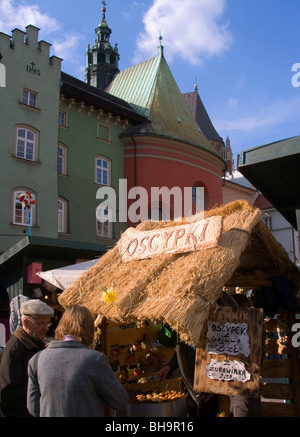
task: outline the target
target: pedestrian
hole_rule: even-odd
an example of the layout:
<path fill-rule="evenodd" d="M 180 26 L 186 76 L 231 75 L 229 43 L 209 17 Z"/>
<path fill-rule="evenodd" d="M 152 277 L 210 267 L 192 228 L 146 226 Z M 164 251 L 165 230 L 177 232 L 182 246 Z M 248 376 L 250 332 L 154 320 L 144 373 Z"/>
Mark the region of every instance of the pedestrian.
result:
<path fill-rule="evenodd" d="M 13 334 L 6 344 L 1 353 L 0 374 L 0 417 L 26 417 L 30 416 L 26 406 L 28 377 L 27 372 L 28 361 L 38 352 L 45 348 L 44 340 L 50 324 L 50 319 L 54 313 L 53 309 L 43 302 L 37 299 L 32 299 L 24 302 L 21 306 L 21 317 L 22 325 Z"/>
<path fill-rule="evenodd" d="M 64 312 L 55 332 L 55 340 L 51 341 L 48 347 L 30 360 L 28 368 L 29 379 L 27 405 L 31 415 L 38 417 L 105 417 L 105 404 L 116 410 L 126 408 L 128 401 L 128 395 L 114 373 L 105 354 L 91 348 L 94 336 L 94 319 L 91 313 L 86 307 L 79 305 L 71 305 Z"/>

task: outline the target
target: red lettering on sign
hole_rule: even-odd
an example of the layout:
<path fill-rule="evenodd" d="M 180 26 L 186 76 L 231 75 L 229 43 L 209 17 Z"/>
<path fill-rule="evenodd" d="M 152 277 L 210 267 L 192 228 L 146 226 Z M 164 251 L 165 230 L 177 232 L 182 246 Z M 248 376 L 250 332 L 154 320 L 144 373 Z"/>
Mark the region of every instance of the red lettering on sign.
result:
<path fill-rule="evenodd" d="M 184 236 L 185 234 L 185 230 L 184 228 L 180 228 L 176 230 L 175 233 L 174 241 L 174 245 L 177 246 L 177 244 L 178 240 Z"/>
<path fill-rule="evenodd" d="M 159 247 L 153 248 L 152 245 L 153 239 L 160 236 L 159 234 L 155 234 L 150 238 L 149 242 L 148 247 L 150 251 L 154 251 Z"/>
<path fill-rule="evenodd" d="M 198 241 L 203 241 L 205 239 L 205 235 L 207 227 L 208 227 L 209 221 L 205 221 L 207 222 L 204 222 L 203 227 L 203 229 L 200 237 Z"/>
<path fill-rule="evenodd" d="M 134 254 L 138 245 L 138 239 L 136 238 L 132 240 L 131 240 L 127 247 L 126 251 L 129 257 L 130 256 L 134 255 Z M 130 247 L 132 244 L 133 243 L 135 244 L 134 248 L 132 252 L 130 251 Z"/>
<path fill-rule="evenodd" d="M 163 235 L 165 243 L 165 248 L 167 248 L 168 242 L 168 241 L 172 235 L 174 231 L 175 230 L 172 230 L 169 232 L 166 230 Z"/>
<path fill-rule="evenodd" d="M 189 231 L 186 236 L 186 239 L 185 244 L 191 244 L 195 245 L 197 242 L 196 236 L 194 235 L 199 225 L 197 225 L 193 227 L 191 226 Z"/>
<path fill-rule="evenodd" d="M 139 250 L 138 248 L 137 253 L 141 254 L 144 253 L 147 248 L 145 244 L 144 245 L 144 241 L 149 239 L 149 236 L 144 236 L 141 240 Z"/>

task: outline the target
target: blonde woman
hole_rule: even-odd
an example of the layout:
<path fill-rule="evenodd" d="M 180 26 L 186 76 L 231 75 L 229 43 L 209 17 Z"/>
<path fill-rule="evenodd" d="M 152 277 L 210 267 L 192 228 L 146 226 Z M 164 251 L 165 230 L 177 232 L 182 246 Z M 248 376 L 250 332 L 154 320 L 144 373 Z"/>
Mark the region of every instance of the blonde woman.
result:
<path fill-rule="evenodd" d="M 66 309 L 55 331 L 55 340 L 50 342 L 49 347 L 30 360 L 28 367 L 29 380 L 27 396 L 27 408 L 34 417 L 100 417 L 105 415 L 105 403 L 114 409 L 125 409 L 128 401 L 128 395 L 112 370 L 106 355 L 91 348 L 94 335 L 94 322 L 92 314 L 86 307 L 79 305 L 72 305 Z"/>

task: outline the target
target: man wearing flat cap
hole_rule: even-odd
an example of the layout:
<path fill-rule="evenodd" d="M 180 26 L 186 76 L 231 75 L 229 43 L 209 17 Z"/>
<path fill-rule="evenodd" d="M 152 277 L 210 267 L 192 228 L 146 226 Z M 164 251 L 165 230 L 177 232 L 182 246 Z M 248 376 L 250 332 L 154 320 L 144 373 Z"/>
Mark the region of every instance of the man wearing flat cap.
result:
<path fill-rule="evenodd" d="M 26 407 L 27 387 L 28 381 L 27 370 L 28 362 L 32 356 L 45 348 L 44 340 L 47 332 L 51 324 L 50 319 L 54 314 L 53 309 L 39 299 L 34 299 L 23 302 L 21 306 L 22 326 L 15 331 L 4 347 L 1 355 L 0 372 L 0 417 L 26 417 L 30 415 Z"/>

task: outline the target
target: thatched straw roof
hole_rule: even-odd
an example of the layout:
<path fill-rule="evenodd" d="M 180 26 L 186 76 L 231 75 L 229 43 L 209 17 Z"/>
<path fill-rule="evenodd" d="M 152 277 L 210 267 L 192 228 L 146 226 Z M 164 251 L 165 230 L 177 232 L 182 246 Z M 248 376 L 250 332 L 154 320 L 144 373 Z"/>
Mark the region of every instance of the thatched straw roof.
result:
<path fill-rule="evenodd" d="M 242 199 L 205 212 L 205 218 L 216 216 L 223 216 L 223 227 L 218 243 L 215 247 L 210 247 L 185 253 L 155 255 L 155 257 L 127 262 L 122 261 L 118 245 L 109 251 L 90 269 L 85 273 L 69 288 L 64 291 L 59 298 L 60 304 L 65 307 L 77 303 L 87 306 L 97 317 L 98 322 L 104 317 L 111 321 L 122 324 L 144 321 L 168 323 L 173 329 L 180 333 L 181 339 L 186 342 L 198 345 L 201 331 L 210 311 L 222 293 L 223 286 L 228 284 L 234 273 L 259 269 L 276 270 L 279 274 L 294 271 L 295 267 L 282 247 L 260 220 L 261 211 Z M 178 226 L 179 222 L 155 222 L 147 221 L 139 225 L 136 229 L 142 231 Z M 102 301 L 102 287 L 115 289 L 118 298 L 109 305 Z"/>

